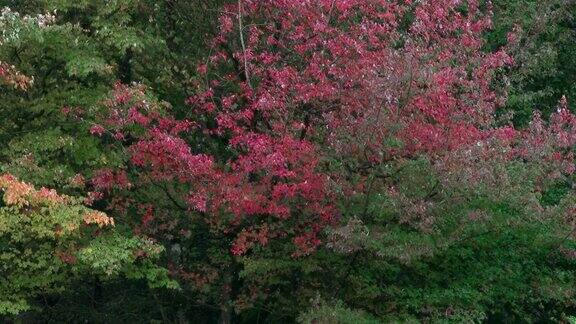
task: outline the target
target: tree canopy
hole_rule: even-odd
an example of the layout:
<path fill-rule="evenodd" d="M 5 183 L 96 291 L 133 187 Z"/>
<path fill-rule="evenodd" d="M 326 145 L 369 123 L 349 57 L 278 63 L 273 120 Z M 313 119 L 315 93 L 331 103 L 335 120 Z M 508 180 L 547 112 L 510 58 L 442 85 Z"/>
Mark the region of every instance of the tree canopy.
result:
<path fill-rule="evenodd" d="M 575 173 L 576 118 L 569 105 L 574 99 L 575 3 L 567 0 L 305 0 L 118 0 L 110 1 L 62 0 L 0 1 L 0 155 L 0 320 L 5 322 L 330 323 L 449 322 L 575 322 L 576 310 L 576 208 Z"/>

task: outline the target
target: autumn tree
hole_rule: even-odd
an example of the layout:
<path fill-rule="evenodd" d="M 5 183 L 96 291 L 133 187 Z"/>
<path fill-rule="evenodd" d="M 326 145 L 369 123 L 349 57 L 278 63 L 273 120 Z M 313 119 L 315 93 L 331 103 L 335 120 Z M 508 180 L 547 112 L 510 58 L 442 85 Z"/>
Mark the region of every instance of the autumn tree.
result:
<path fill-rule="evenodd" d="M 218 29 L 196 56 L 190 54 L 203 36 L 194 33 L 186 17 L 203 18 L 187 1 L 121 0 L 109 7 L 86 1 L 35 1 L 19 5 L 19 9 L 59 13 L 23 16 L 5 10 L 3 19 L 17 24 L 28 42 L 15 38 L 6 40 L 0 59 L 15 63 L 0 70 L 9 101 L 25 106 L 35 101 L 40 132 L 24 123 L 31 109 L 5 109 L 10 121 L 2 130 L 10 149 L 3 152 L 3 168 L 36 179 L 38 183 L 54 182 L 67 192 L 86 193 L 90 214 L 101 220 L 113 218 L 117 224 L 111 237 L 121 236 L 93 258 L 83 250 L 73 256 L 93 265 L 110 257 L 138 263 L 143 260 L 141 242 L 163 246 L 165 252 L 153 259 L 183 288 L 177 292 L 151 289 L 125 282 L 108 281 L 109 290 L 126 287 L 134 307 L 148 317 L 168 322 L 192 318 L 223 323 L 268 321 L 273 322 L 524 321 L 563 321 L 574 312 L 574 205 L 573 182 L 576 121 L 564 96 L 551 114 L 531 113 L 525 128 L 517 128 L 506 114 L 506 99 L 530 95 L 532 82 L 517 74 L 507 83 L 507 74 L 521 71 L 526 34 L 518 28 L 493 27 L 493 7 L 489 1 L 334 0 L 237 0 L 205 13 L 218 14 Z M 90 243 L 105 240 L 99 229 L 90 236 Z M 63 305 L 78 296 L 67 290 Z M 82 309 L 69 316 L 72 321 L 83 317 Z M 13 218 L 20 219 L 26 210 L 17 209 Z M 48 65 L 38 51 L 50 53 Z M 84 221 L 81 230 L 97 229 Z M 546 100 L 565 92 L 558 88 Z M 78 61 L 71 53 L 87 54 Z M 502 2 L 496 2 L 496 12 L 502 12 Z M 68 39 L 83 40 L 68 47 Z M 69 126 L 53 127 L 54 121 Z"/>
<path fill-rule="evenodd" d="M 491 223 L 497 231 L 515 218 L 524 231 L 543 224 L 529 217 L 533 213 L 544 214 L 532 183 L 524 187 L 517 179 L 545 179 L 549 174 L 536 168 L 549 155 L 532 155 L 535 164 L 522 164 L 524 148 L 517 147 L 526 134 L 496 119 L 496 108 L 504 102 L 504 93 L 493 88 L 493 78 L 498 69 L 514 63 L 504 48 L 492 53 L 483 52 L 483 33 L 491 27 L 490 6 L 481 8 L 477 2 L 343 1 L 284 2 L 286 1 L 240 1 L 224 8 L 220 21 L 220 33 L 212 42 L 213 54 L 197 68 L 205 79 L 197 84 L 197 94 L 188 99 L 192 111 L 185 120 L 173 120 L 144 99 L 145 89 L 117 85 L 99 123 L 91 131 L 100 137 L 117 139 L 130 162 L 125 171 L 106 170 L 94 181 L 106 192 L 116 183 L 131 183 L 137 188 L 159 186 L 182 215 L 177 221 L 169 218 L 172 239 L 179 232 L 178 247 L 201 238 L 211 237 L 203 250 L 221 257 L 207 262 L 174 262 L 174 273 L 198 289 L 212 281 L 217 293 L 206 299 L 223 305 L 220 320 L 228 322 L 233 304 L 238 312 L 258 303 L 273 305 L 281 313 L 287 297 L 272 293 L 281 289 L 298 291 L 298 301 L 287 302 L 292 313 L 316 294 L 312 286 L 325 286 L 319 273 L 323 267 L 343 266 L 343 270 L 331 274 L 351 285 L 338 292 L 345 300 L 349 289 L 363 289 L 348 282 L 358 262 L 378 257 L 370 276 L 390 261 L 404 267 L 461 249 L 468 235 L 474 237 Z M 416 317 L 487 318 L 486 304 L 449 305 L 439 300 L 435 307 L 422 300 L 401 311 Z M 142 222 L 167 221 L 163 205 L 140 199 Z M 351 264 L 321 256 L 300 261 L 324 244 L 332 250 L 350 256 Z M 369 306 L 352 304 L 384 317 L 387 311 L 376 308 L 381 297 L 397 305 L 392 295 L 381 292 Z M 545 232 L 543 240 L 549 243 L 563 234 Z M 563 209 L 559 207 L 553 220 L 558 227 Z M 203 231 L 192 230 L 200 223 L 207 224 Z M 570 154 L 559 159 L 569 162 Z M 372 234 L 358 238 L 359 232 Z"/>
<path fill-rule="evenodd" d="M 90 274 L 108 278 L 121 275 L 130 279 L 146 279 L 153 287 L 178 287 L 167 276 L 167 271 L 156 266 L 152 260 L 158 257 L 163 247 L 143 238 L 122 236 L 121 232 L 111 230 L 115 225 L 114 219 L 102 212 L 90 209 L 82 205 L 82 201 L 76 198 L 57 194 L 55 190 L 43 188 L 37 190 L 32 185 L 19 181 L 11 175 L 0 175 L 0 189 L 3 194 L 3 202 L 0 211 L 0 242 L 2 247 L 0 254 L 4 261 L 1 267 L 3 276 L 0 282 L 0 315 L 15 315 L 34 307 L 34 299 L 39 297 L 61 292 L 75 281 Z"/>

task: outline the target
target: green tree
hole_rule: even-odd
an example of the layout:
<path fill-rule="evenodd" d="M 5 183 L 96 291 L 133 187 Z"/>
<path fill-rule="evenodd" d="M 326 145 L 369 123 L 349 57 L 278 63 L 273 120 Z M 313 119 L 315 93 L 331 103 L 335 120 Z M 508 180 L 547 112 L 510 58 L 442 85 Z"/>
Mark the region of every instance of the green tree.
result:
<path fill-rule="evenodd" d="M 508 101 L 502 109 L 503 113 L 512 111 L 514 115 L 514 122 L 521 126 L 526 126 L 535 110 L 539 110 L 548 115 L 555 110 L 557 101 L 564 95 L 571 101 L 576 100 L 576 69 L 576 33 L 575 22 L 576 2 L 569 0 L 547 0 L 543 1 L 525 0 L 497 0 L 493 2 L 494 18 L 494 28 L 486 36 L 488 50 L 494 50 L 509 43 L 508 34 L 513 33 L 510 53 L 514 56 L 515 64 L 504 76 L 504 82 L 508 88 Z"/>
<path fill-rule="evenodd" d="M 130 231 L 123 231 L 114 227 L 114 219 L 101 212 L 84 207 L 79 199 L 58 194 L 53 190 L 44 188 L 37 190 L 27 183 L 21 182 L 9 175 L 1 175 L 0 180 L 0 189 L 4 195 L 0 211 L 0 271 L 3 275 L 0 281 L 0 315 L 15 315 L 40 305 L 34 302 L 40 297 L 63 292 L 90 275 L 106 280 L 119 276 L 129 279 L 143 279 L 153 287 L 177 288 L 176 284 L 167 277 L 168 271 L 158 267 L 153 263 L 162 251 L 162 247 L 144 239 L 128 235 Z"/>

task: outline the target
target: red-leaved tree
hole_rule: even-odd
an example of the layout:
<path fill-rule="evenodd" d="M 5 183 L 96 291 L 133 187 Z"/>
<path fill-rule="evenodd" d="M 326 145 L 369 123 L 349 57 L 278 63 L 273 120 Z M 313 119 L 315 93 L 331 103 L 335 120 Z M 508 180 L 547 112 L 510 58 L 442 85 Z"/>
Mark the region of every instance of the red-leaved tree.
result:
<path fill-rule="evenodd" d="M 186 186 L 185 196 L 176 198 L 192 213 L 199 214 L 215 229 L 235 238 L 231 246 L 233 255 L 245 254 L 254 244 L 265 245 L 272 239 L 289 237 L 295 245 L 294 255 L 309 254 L 320 244 L 319 232 L 339 219 L 333 195 L 366 189 L 361 178 L 377 165 L 422 154 L 440 155 L 494 135 L 509 136 L 514 131 L 494 128 L 494 112 L 500 97 L 490 87 L 494 71 L 512 61 L 503 51 L 489 54 L 481 51 L 481 35 L 490 25 L 490 16 L 480 11 L 476 1 L 387 1 L 381 0 L 245 1 L 224 7 L 220 21 L 220 34 L 211 42 L 215 53 L 197 67 L 202 79 L 197 84 L 197 94 L 189 99 L 191 110 L 188 119 L 174 119 L 166 109 L 146 98 L 146 89 L 118 84 L 106 105 L 101 120 L 90 129 L 93 134 L 113 138 L 125 147 L 137 179 L 130 180 L 124 171 L 101 170 L 92 182 L 98 190 L 105 191 L 114 186 L 128 188 L 131 183 L 175 182 Z M 354 184 L 341 170 L 327 163 L 336 160 L 351 173 L 361 176 Z M 200 147 L 199 143 L 213 142 L 219 144 Z"/>
<path fill-rule="evenodd" d="M 189 111 L 177 114 L 149 97 L 144 87 L 117 84 L 98 121 L 90 131 L 126 154 L 129 163 L 119 170 L 100 170 L 92 181 L 100 197 L 115 190 L 141 192 L 142 188 L 157 187 L 183 212 L 195 221 L 203 222 L 212 234 L 218 233 L 233 256 L 241 256 L 258 247 L 268 247 L 277 242 L 294 256 L 310 255 L 321 243 L 323 230 L 339 222 L 340 208 L 349 197 L 361 194 L 369 196 L 374 178 L 385 179 L 409 160 L 424 156 L 428 158 L 443 182 L 466 186 L 480 182 L 495 184 L 502 181 L 491 164 L 525 158 L 559 162 L 558 172 L 573 172 L 572 156 L 565 149 L 575 142 L 574 118 L 564 106 L 553 118 L 553 126 L 547 127 L 536 117 L 531 130 L 524 132 L 496 122 L 496 108 L 504 101 L 504 93 L 494 90 L 494 75 L 499 69 L 513 63 L 504 50 L 489 54 L 482 50 L 482 35 L 491 25 L 490 3 L 480 6 L 477 0 L 414 1 L 404 0 L 240 0 L 222 9 L 219 34 L 211 43 L 213 54 L 198 65 L 198 79 L 194 85 L 196 94 L 188 99 Z M 190 238 L 190 223 L 172 220 L 158 200 L 133 195 L 121 202 L 116 194 L 112 205 L 123 212 L 134 206 L 142 218 L 136 228 L 159 237 L 162 232 L 180 233 L 184 238 Z M 434 221 L 426 215 L 433 193 L 417 201 L 406 201 L 406 218 L 413 214 L 419 214 L 416 227 L 425 232 Z M 175 272 L 200 284 L 215 280 L 211 273 L 222 269 L 190 273 L 191 265 L 175 264 Z M 395 183 L 383 181 L 381 190 L 395 198 Z M 228 280 L 221 293 L 228 297 L 232 289 Z"/>

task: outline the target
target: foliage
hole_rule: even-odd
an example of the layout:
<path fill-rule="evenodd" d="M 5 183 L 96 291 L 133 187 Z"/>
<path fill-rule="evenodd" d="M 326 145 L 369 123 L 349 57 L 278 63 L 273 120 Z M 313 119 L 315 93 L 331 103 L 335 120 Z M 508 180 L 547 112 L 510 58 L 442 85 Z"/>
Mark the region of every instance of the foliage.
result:
<path fill-rule="evenodd" d="M 333 305 L 326 305 L 322 300 L 317 300 L 313 311 L 300 315 L 298 321 L 302 323 L 367 323 L 365 324 L 374 323 L 379 323 L 378 321 L 359 312 L 348 309 L 343 306 L 341 302 L 337 302 Z"/>
<path fill-rule="evenodd" d="M 0 84 L 0 141 L 0 169 L 26 181 L 6 175 L 0 178 L 4 201 L 0 208 L 0 254 L 6 279 L 0 278 L 0 312 L 8 320 L 91 322 L 119 321 L 252 323 L 257 322 L 348 323 L 410 322 L 568 322 L 576 312 L 574 155 L 576 120 L 567 103 L 572 98 L 573 4 L 564 0 L 464 1 L 358 0 L 243 0 L 231 1 L 143 0 L 85 1 L 58 0 L 0 1 Z M 28 183 L 55 188 L 63 195 Z"/>
<path fill-rule="evenodd" d="M 504 84 L 508 85 L 509 98 L 503 113 L 514 112 L 514 122 L 519 125 L 524 126 L 530 121 L 533 109 L 537 109 L 548 115 L 554 111 L 557 99 L 564 95 L 571 101 L 575 99 L 574 76 L 573 70 L 575 49 L 574 44 L 574 15 L 575 5 L 574 1 L 556 0 L 536 1 L 529 0 L 509 1 L 494 1 L 494 9 L 496 18 L 494 22 L 495 28 L 487 35 L 487 44 L 490 49 L 495 49 L 507 42 L 507 32 L 515 31 L 514 48 L 510 53 L 517 63 L 505 77 Z"/>
<path fill-rule="evenodd" d="M 0 209 L 0 240 L 3 277 L 0 282 L 0 315 L 17 314 L 31 308 L 29 300 L 42 295 L 61 291 L 73 282 L 75 277 L 91 274 L 101 275 L 105 278 L 122 274 L 130 278 L 146 278 L 153 287 L 167 286 L 174 287 L 174 283 L 168 280 L 166 271 L 153 265 L 150 260 L 158 257 L 163 248 L 153 243 L 134 237 L 124 237 L 117 233 L 112 233 L 107 229 L 115 225 L 114 219 L 101 212 L 85 208 L 77 198 L 59 195 L 55 191 L 44 188 L 37 190 L 32 186 L 20 181 L 9 175 L 1 175 L 0 180 L 0 187 L 4 194 L 3 205 Z"/>

